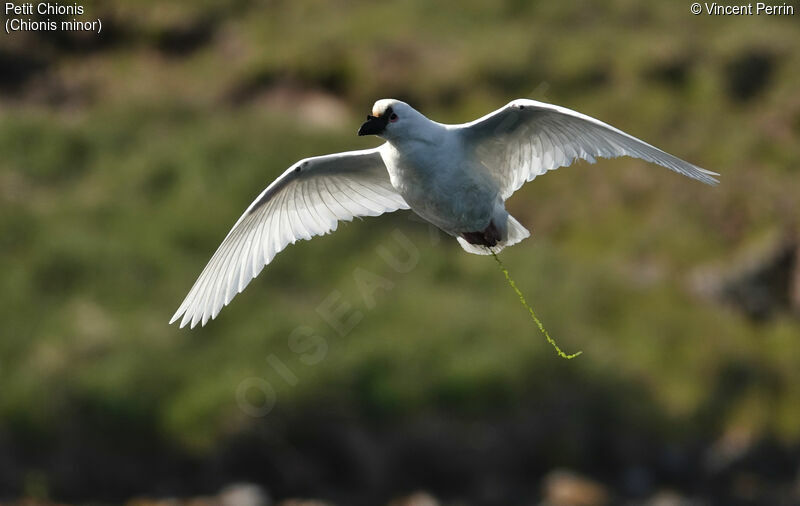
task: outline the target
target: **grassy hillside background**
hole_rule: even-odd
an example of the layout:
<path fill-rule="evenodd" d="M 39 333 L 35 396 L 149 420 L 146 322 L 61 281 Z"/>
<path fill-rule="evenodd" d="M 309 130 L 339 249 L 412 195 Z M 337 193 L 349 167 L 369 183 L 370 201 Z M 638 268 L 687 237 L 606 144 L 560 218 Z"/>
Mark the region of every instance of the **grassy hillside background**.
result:
<path fill-rule="evenodd" d="M 800 247 L 797 241 L 800 193 L 800 62 L 798 17 L 694 17 L 682 2 L 602 2 L 301 2 L 228 0 L 220 2 L 85 2 L 88 17 L 104 19 L 103 34 L 44 33 L 0 35 L 0 453 L 0 500 L 27 497 L 80 502 L 212 493 L 229 481 L 248 480 L 263 484 L 275 498 L 314 496 L 344 504 L 378 504 L 418 488 L 459 504 L 535 503 L 548 493 L 543 478 L 555 468 L 568 468 L 601 484 L 611 501 L 644 500 L 666 490 L 710 504 L 787 504 L 800 500 Z M 714 189 L 631 158 L 578 164 L 538 178 L 510 199 L 509 208 L 534 234 L 501 257 L 562 348 L 585 353 L 569 363 L 556 358 L 489 258 L 470 255 L 405 212 L 343 224 L 335 234 L 295 245 L 282 254 L 209 326 L 189 332 L 166 323 L 212 253 L 247 204 L 275 177 L 301 157 L 377 145 L 354 133 L 376 98 L 403 98 L 438 122 L 466 122 L 521 96 L 557 103 L 602 119 L 722 176 Z M 317 311 L 325 300 L 345 301 L 364 318 L 342 336 Z M 419 258 L 407 272 L 396 272 L 377 251 L 382 247 L 405 259 L 401 235 Z M 382 287 L 366 298 L 355 279 L 364 271 L 380 276 Z M 274 388 L 275 404 L 266 416 L 251 416 L 265 401 L 259 389 Z M 300 325 L 318 336 L 311 350 L 290 337 Z M 784 246 L 787 260 L 770 260 Z"/>

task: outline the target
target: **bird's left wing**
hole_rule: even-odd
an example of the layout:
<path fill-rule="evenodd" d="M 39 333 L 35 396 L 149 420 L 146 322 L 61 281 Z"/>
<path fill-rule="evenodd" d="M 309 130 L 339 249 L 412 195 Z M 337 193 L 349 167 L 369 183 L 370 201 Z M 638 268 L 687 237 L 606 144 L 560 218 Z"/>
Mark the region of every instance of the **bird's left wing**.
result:
<path fill-rule="evenodd" d="M 266 188 L 247 209 L 225 238 L 170 321 L 174 322 L 183 316 L 180 326 L 202 324 L 216 317 L 220 310 L 255 277 L 272 258 L 289 244 L 336 230 L 339 220 L 348 221 L 357 216 L 374 216 L 409 207 L 401 195 L 393 188 L 378 148 L 368 150 L 354 151 L 310 158 L 297 162 Z"/>
<path fill-rule="evenodd" d="M 610 158 L 628 156 L 643 159 L 708 184 L 718 183 L 713 176 L 719 174 L 698 167 L 665 152 L 599 120 L 566 108 L 527 99 L 520 99 L 512 102 L 502 108 L 472 122 L 456 126 L 456 130 L 462 134 L 466 145 L 473 146 L 475 154 L 492 174 L 500 188 L 503 199 L 507 198 L 525 183 L 546 172 L 561 167 L 571 165 L 575 159 L 581 158 L 593 163 L 596 157 Z"/>

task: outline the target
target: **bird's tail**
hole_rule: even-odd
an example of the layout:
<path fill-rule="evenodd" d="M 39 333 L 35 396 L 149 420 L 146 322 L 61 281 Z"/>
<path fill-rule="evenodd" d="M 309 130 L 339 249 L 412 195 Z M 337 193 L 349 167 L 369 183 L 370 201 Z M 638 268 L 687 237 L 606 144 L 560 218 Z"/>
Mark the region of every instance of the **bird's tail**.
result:
<path fill-rule="evenodd" d="M 500 252 L 504 248 L 520 242 L 530 236 L 530 232 L 512 216 L 508 214 L 506 224 L 506 238 L 500 241 L 494 246 L 490 247 L 477 244 L 471 244 L 462 237 L 456 237 L 459 243 L 465 251 L 473 254 L 484 255 L 489 255 Z"/>

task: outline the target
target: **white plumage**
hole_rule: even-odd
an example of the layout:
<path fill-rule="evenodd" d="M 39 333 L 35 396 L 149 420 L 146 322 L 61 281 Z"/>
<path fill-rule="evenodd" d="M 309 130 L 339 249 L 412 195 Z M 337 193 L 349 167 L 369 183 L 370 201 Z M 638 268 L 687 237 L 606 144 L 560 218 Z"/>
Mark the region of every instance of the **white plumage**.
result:
<path fill-rule="evenodd" d="M 297 162 L 264 190 L 247 209 L 222 242 L 169 323 L 180 320 L 180 326 L 206 325 L 288 244 L 336 230 L 339 221 L 409 208 L 458 240 L 466 251 L 479 254 L 496 252 L 529 236 L 529 232 L 505 210 L 504 201 L 526 182 L 550 170 L 569 165 L 579 158 L 594 162 L 596 157 L 611 158 L 625 155 L 643 159 L 708 184 L 716 184 L 715 173 L 690 164 L 598 120 L 565 108 L 530 100 L 517 100 L 471 123 L 447 126 L 430 120 L 403 102 L 386 98 L 375 103 L 372 114 L 359 131 L 359 135 L 376 134 L 388 141 L 375 149 L 347 152 L 310 158 Z"/>

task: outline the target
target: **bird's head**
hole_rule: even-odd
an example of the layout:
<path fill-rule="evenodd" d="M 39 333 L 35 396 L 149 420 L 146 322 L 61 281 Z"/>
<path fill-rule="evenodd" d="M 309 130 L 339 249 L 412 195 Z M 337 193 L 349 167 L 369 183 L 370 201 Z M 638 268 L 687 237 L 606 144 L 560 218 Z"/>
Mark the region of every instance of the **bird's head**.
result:
<path fill-rule="evenodd" d="M 408 136 L 410 131 L 421 126 L 424 116 L 402 101 L 391 99 L 382 99 L 375 102 L 371 113 L 358 131 L 358 136 L 375 135 L 387 139 L 394 139 Z"/>

